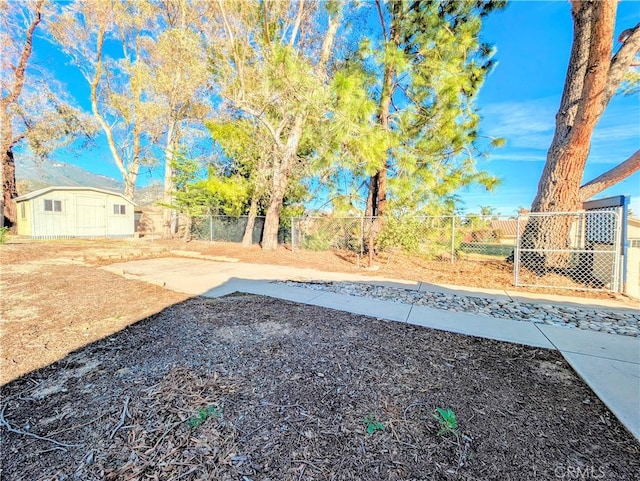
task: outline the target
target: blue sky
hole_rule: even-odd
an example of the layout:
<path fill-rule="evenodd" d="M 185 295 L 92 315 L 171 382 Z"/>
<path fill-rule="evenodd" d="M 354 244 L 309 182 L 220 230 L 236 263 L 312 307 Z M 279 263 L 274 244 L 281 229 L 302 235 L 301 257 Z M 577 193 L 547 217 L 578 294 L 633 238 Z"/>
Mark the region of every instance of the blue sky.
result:
<path fill-rule="evenodd" d="M 550 1 L 512 1 L 504 11 L 491 14 L 484 22 L 482 39 L 496 46 L 498 64 L 483 86 L 478 101 L 483 120 L 482 131 L 486 136 L 506 138 L 506 147 L 494 150 L 489 159 L 480 161 L 478 167 L 499 176 L 504 183 L 493 192 L 488 193 L 478 187 L 459 192 L 466 211 L 479 211 L 479 206 L 489 205 L 504 215 L 514 214 L 518 207 L 529 207 L 534 197 L 554 130 L 554 120 L 562 92 L 572 40 L 572 22 L 569 1 Z M 636 96 L 617 96 L 612 101 L 594 132 L 592 149 L 583 180 L 588 181 L 628 157 L 640 147 L 640 99 Z M 54 66 L 56 73 L 83 107 L 88 108 L 88 88 L 84 79 L 44 42 L 36 43 L 34 61 Z M 75 164 L 90 171 L 121 179 L 106 147 L 98 147 L 89 152 L 61 153 L 57 156 L 59 160 Z M 640 215 L 640 172 L 597 196 L 632 195 L 632 210 Z M 640 1 L 626 1 L 619 3 L 616 34 L 640 21 Z M 161 180 L 163 171 L 157 167 L 153 172 L 141 170 L 138 186 Z"/>

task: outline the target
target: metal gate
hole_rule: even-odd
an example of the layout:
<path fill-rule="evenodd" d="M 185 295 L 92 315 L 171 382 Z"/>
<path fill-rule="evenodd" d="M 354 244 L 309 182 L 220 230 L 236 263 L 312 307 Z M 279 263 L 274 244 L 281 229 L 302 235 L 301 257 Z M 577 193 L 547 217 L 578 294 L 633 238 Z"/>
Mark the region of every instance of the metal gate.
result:
<path fill-rule="evenodd" d="M 589 290 L 599 290 L 617 292 L 622 291 L 621 272 L 621 246 L 622 226 L 621 213 L 613 210 L 564 213 L 532 213 L 518 217 L 517 241 L 514 258 L 514 285 L 521 286 Z"/>

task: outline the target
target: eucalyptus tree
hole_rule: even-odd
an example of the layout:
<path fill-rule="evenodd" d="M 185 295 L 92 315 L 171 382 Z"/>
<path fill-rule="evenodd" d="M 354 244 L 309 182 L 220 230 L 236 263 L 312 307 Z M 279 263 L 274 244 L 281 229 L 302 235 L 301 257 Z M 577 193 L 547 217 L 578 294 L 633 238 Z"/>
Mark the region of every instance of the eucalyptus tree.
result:
<path fill-rule="evenodd" d="M 54 13 L 50 5 L 45 0 L 32 0 L 25 2 L 0 0 L 1 19 L 0 32 L 1 97 L 0 102 L 0 149 L 2 153 L 2 164 L 1 173 L 3 194 L 0 200 L 0 216 L 2 225 L 12 226 L 17 219 L 14 199 L 17 195 L 14 153 L 19 146 L 25 154 L 43 158 L 56 149 L 71 142 L 81 133 L 91 134 L 91 126 L 68 98 L 63 88 L 43 66 L 34 64 L 32 57 L 34 40 L 37 32 L 41 31 L 46 20 Z"/>
<path fill-rule="evenodd" d="M 287 190 L 295 171 L 308 165 L 308 160 L 300 151 L 306 129 L 315 122 L 325 119 L 328 81 L 331 74 L 328 67 L 340 21 L 340 2 L 301 1 L 295 2 L 276 0 L 257 2 L 238 2 L 231 0 L 216 0 L 210 33 L 212 41 L 212 69 L 224 103 L 223 107 L 235 116 L 253 119 L 268 134 L 268 143 L 263 146 L 269 153 L 264 163 L 255 165 L 265 171 L 269 184 L 262 248 L 276 249 L 280 215 Z"/>
<path fill-rule="evenodd" d="M 146 163 L 153 163 L 153 149 L 163 131 L 163 107 L 154 97 L 152 72 L 145 58 L 148 53 L 146 47 L 157 38 L 155 8 L 151 2 L 131 0 L 103 1 L 80 0 L 61 6 L 58 18 L 50 27 L 52 35 L 87 82 L 90 92 L 91 112 L 105 138 L 113 160 L 122 175 L 124 183 L 124 195 L 129 198 L 133 196 L 140 167 Z"/>
<path fill-rule="evenodd" d="M 172 206 L 174 189 L 172 167 L 175 154 L 185 148 L 187 143 L 196 141 L 205 136 L 204 122 L 211 112 L 211 88 L 206 49 L 201 32 L 201 25 L 208 7 L 206 2 L 183 0 L 167 0 L 157 5 L 158 9 L 156 13 L 158 23 L 157 34 L 147 45 L 148 54 L 146 58 L 151 74 L 151 87 L 158 112 L 164 126 L 161 128 L 164 141 L 162 146 L 164 165 L 164 187 L 163 204 Z M 165 235 L 172 235 L 176 229 L 176 217 L 173 209 L 164 208 L 164 223 Z"/>

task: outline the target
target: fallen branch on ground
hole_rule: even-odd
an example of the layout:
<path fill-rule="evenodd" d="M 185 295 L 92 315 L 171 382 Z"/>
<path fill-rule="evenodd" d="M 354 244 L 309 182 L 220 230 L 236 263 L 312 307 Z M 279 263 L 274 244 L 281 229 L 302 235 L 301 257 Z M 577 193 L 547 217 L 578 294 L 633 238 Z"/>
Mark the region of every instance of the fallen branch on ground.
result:
<path fill-rule="evenodd" d="M 125 399 L 125 400 L 122 412 L 120 419 L 118 423 L 110 434 L 109 439 L 113 439 L 114 436 L 119 429 L 123 426 L 127 416 L 129 415 L 128 412 L 128 405 L 130 401 L 130 397 L 128 395 Z"/>
<path fill-rule="evenodd" d="M 79 444 L 63 443 L 47 437 L 42 436 L 19 429 L 13 427 L 5 418 L 4 414 L 6 409 L 6 404 L 0 411 L 0 425 L 6 428 L 10 432 L 21 435 L 32 437 L 41 440 L 50 442 L 56 445 L 64 448 L 67 447 L 76 447 L 81 445 Z"/>

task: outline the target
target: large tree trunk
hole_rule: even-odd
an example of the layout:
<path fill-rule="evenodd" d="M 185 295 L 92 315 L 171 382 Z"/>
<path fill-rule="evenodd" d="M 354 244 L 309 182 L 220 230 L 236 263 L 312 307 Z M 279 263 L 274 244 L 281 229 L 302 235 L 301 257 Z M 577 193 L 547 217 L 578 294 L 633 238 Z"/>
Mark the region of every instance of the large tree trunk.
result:
<path fill-rule="evenodd" d="M 291 168 L 297 157 L 299 144 L 302 137 L 305 117 L 302 113 L 298 113 L 295 118 L 288 137 L 283 153 L 282 158 L 274 160 L 271 194 L 264 225 L 262 241 L 262 248 L 266 250 L 275 250 L 278 245 L 279 218 L 289 180 Z"/>
<path fill-rule="evenodd" d="M 137 177 L 137 168 L 136 171 L 129 171 L 124 177 L 124 184 L 125 186 L 123 194 L 129 200 L 133 201 L 136 181 Z"/>
<path fill-rule="evenodd" d="M 17 195 L 17 190 L 15 174 L 15 162 L 13 152 L 14 145 L 20 140 L 21 136 L 14 138 L 13 126 L 9 111 L 11 105 L 17 102 L 22 92 L 26 79 L 26 68 L 33 49 L 33 39 L 35 31 L 42 19 L 42 12 L 44 0 L 37 0 L 34 7 L 32 20 L 25 33 L 25 41 L 17 65 L 12 66 L 13 74 L 13 85 L 5 85 L 3 80 L 2 98 L 0 102 L 0 149 L 2 153 L 1 180 L 3 190 L 0 208 L 0 215 L 2 219 L 2 226 L 14 228 L 17 220 L 16 206 L 14 200 Z"/>
<path fill-rule="evenodd" d="M 243 236 L 242 243 L 242 247 L 250 247 L 253 243 L 253 232 L 257 215 L 258 207 L 258 195 L 255 189 L 251 199 L 250 208 L 248 214 L 247 222 Z"/>
<path fill-rule="evenodd" d="M 596 1 L 590 0 L 582 2 L 573 1 L 574 37 L 561 104 L 556 119 L 556 127 L 553 140 L 547 155 L 547 160 L 538 187 L 537 194 L 532 204 L 532 212 L 573 212 L 581 208 L 580 186 L 590 148 L 592 132 L 603 111 L 603 102 L 607 88 L 611 63 L 612 43 L 616 6 L 616 2 L 611 0 Z M 566 216 L 531 217 L 522 238 L 521 245 L 524 249 L 562 249 L 567 247 L 571 223 Z M 529 254 L 521 260 L 526 267 L 530 267 L 539 274 L 543 274 L 550 267 L 563 267 L 568 257 L 562 254 Z"/>
<path fill-rule="evenodd" d="M 7 148 L 3 148 L 2 167 L 2 185 L 3 189 L 2 202 L 3 226 L 14 228 L 16 224 L 17 220 L 16 205 L 14 200 L 17 195 L 17 190 L 15 176 L 15 165 L 14 158 L 11 146 Z"/>
<path fill-rule="evenodd" d="M 170 239 L 176 231 L 176 224 L 175 220 L 177 216 L 175 209 L 167 207 L 174 204 L 174 174 L 172 166 L 174 158 L 175 145 L 174 140 L 174 126 L 173 122 L 169 127 L 167 134 L 167 140 L 165 148 L 164 188 L 163 189 L 163 202 L 165 205 L 163 208 L 163 236 Z"/>
<path fill-rule="evenodd" d="M 272 186 L 274 187 L 271 194 L 271 199 L 266 214 L 261 247 L 265 250 L 273 250 L 277 249 L 278 245 L 279 217 L 281 209 L 283 204 L 282 199 L 284 196 L 286 189 L 286 184 L 283 180 L 278 186 Z"/>
<path fill-rule="evenodd" d="M 1 169 L 2 189 L 2 203 L 0 213 L 2 216 L 2 225 L 11 228 L 15 227 L 17 221 L 16 214 L 16 207 L 13 199 L 17 196 L 17 191 L 15 175 L 15 164 L 13 152 L 14 141 L 12 137 L 11 125 L 9 121 L 8 113 L 4 102 L 0 109 L 0 123 L 1 127 L 0 140 L 0 148 L 2 152 L 2 164 Z"/>
<path fill-rule="evenodd" d="M 589 152 L 592 132 L 601 115 L 601 103 L 607 85 L 611 54 L 616 2 L 612 1 L 587 1 L 573 3 L 574 38 L 565 85 L 560 107 L 556 119 L 556 128 L 553 140 L 548 152 L 546 164 L 538 186 L 538 191 L 532 205 L 532 212 L 574 211 L 581 206 L 579 191 L 584 169 Z"/>

